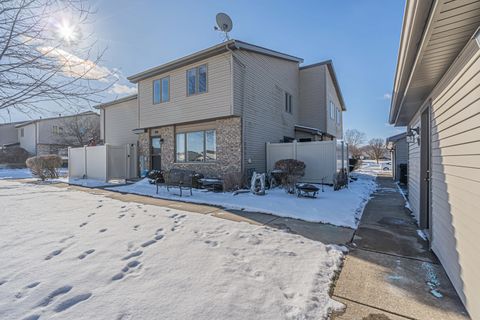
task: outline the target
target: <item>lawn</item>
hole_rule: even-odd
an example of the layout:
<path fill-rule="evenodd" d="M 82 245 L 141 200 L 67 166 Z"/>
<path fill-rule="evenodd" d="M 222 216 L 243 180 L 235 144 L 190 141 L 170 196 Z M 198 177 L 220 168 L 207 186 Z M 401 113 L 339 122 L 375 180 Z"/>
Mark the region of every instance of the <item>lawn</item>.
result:
<path fill-rule="evenodd" d="M 0 319 L 231 319 L 324 319 L 330 310 L 343 307 L 328 296 L 332 278 L 339 269 L 343 255 L 339 248 L 273 229 L 229 221 L 209 216 L 155 206 L 124 202 L 106 197 L 60 187 L 2 180 L 0 184 L 0 253 Z"/>

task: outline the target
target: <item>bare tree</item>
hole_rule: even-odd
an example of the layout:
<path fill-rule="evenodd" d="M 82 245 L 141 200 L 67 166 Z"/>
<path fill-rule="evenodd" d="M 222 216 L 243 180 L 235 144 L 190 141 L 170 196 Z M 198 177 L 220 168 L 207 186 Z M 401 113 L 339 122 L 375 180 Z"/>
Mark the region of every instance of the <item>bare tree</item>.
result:
<path fill-rule="evenodd" d="M 357 130 L 358 129 L 349 129 L 345 131 L 345 136 L 344 140 L 348 143 L 348 148 L 349 154 L 353 157 L 351 158 L 359 159 L 362 154 L 361 147 L 363 143 L 365 143 L 366 138 L 366 134 Z"/>
<path fill-rule="evenodd" d="M 97 45 L 90 35 L 84 34 L 93 13 L 86 0 L 0 0 L 0 110 L 15 109 L 24 113 L 45 111 L 45 104 L 55 104 L 67 111 L 71 111 L 71 106 L 90 105 L 98 102 L 102 92 L 109 88 L 117 77 L 106 68 L 98 65 L 105 50 L 94 52 Z"/>
<path fill-rule="evenodd" d="M 376 160 L 377 164 L 379 163 L 379 159 L 383 158 L 386 154 L 386 147 L 384 141 L 386 140 L 379 138 L 374 138 L 369 141 L 367 146 L 366 147 L 366 152 L 370 158 Z"/>
<path fill-rule="evenodd" d="M 100 140 L 100 125 L 99 120 L 97 116 L 93 116 L 83 115 L 79 114 L 72 117 L 65 118 L 61 123 L 62 131 L 59 137 L 60 143 L 74 147 L 86 146 L 91 139 L 97 142 Z"/>

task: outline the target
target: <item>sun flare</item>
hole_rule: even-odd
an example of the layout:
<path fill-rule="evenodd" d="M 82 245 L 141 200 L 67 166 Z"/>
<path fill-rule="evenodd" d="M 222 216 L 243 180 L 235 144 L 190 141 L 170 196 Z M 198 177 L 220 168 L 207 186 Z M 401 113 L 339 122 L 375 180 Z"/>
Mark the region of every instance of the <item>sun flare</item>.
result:
<path fill-rule="evenodd" d="M 78 35 L 75 26 L 71 24 L 71 22 L 67 20 L 63 20 L 61 23 L 57 24 L 57 33 L 59 37 L 69 43 L 76 40 Z"/>

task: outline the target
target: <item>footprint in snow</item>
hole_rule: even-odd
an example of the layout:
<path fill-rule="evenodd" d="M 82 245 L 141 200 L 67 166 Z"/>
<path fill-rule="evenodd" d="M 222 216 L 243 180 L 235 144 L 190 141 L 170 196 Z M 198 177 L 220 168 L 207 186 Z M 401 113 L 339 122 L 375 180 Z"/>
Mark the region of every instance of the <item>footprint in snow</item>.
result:
<path fill-rule="evenodd" d="M 74 235 L 70 235 L 72 236 L 69 236 L 60 240 L 59 243 L 63 243 L 70 239 L 74 238 Z"/>
<path fill-rule="evenodd" d="M 89 299 L 92 295 L 92 293 L 84 293 L 86 294 L 81 294 L 65 300 L 60 303 L 55 307 L 54 311 L 58 313 L 66 310 L 81 302 Z"/>
<path fill-rule="evenodd" d="M 138 231 L 138 228 L 141 226 L 139 225 L 135 225 L 133 228 L 134 231 Z"/>
<path fill-rule="evenodd" d="M 59 288 L 53 291 L 41 301 L 37 304 L 37 307 L 45 307 L 49 305 L 57 296 L 63 295 L 69 292 L 73 287 L 69 285 L 67 285 Z"/>
<path fill-rule="evenodd" d="M 126 205 L 122 205 L 121 207 L 122 209 L 126 208 Z"/>
<path fill-rule="evenodd" d="M 0 286 L 6 283 L 8 281 L 6 280 L 0 280 Z"/>
<path fill-rule="evenodd" d="M 102 205 L 104 204 L 101 204 L 96 207 L 98 209 L 104 206 Z"/>
<path fill-rule="evenodd" d="M 219 245 L 217 241 L 216 241 L 207 240 L 203 242 L 205 243 L 211 247 L 218 247 L 218 245 Z"/>
<path fill-rule="evenodd" d="M 121 214 L 117 217 L 120 219 L 124 217 L 125 215 L 126 214 Z"/>
<path fill-rule="evenodd" d="M 137 250 L 139 251 L 136 251 L 122 258 L 122 260 L 128 260 L 134 257 L 138 257 L 138 256 L 142 255 L 143 251 Z"/>
<path fill-rule="evenodd" d="M 40 317 L 40 315 L 36 314 L 32 315 L 31 315 L 24 318 L 21 320 L 38 320 Z"/>
<path fill-rule="evenodd" d="M 102 228 L 104 229 L 100 229 L 99 232 L 102 233 L 108 230 L 106 229 L 108 228 Z"/>
<path fill-rule="evenodd" d="M 55 250 L 45 257 L 44 260 L 49 260 L 53 258 L 53 257 L 58 255 L 62 253 L 63 249 L 59 249 Z"/>
<path fill-rule="evenodd" d="M 111 279 L 113 281 L 115 281 L 123 279 L 128 272 L 140 266 L 142 264 L 137 260 L 132 260 L 125 265 L 120 272 L 114 275 Z"/>
<path fill-rule="evenodd" d="M 93 249 L 89 249 L 78 256 L 78 259 L 82 260 L 83 259 L 94 252 L 96 251 Z"/>
<path fill-rule="evenodd" d="M 88 222 L 85 222 L 81 224 L 78 226 L 81 228 L 88 224 Z"/>
<path fill-rule="evenodd" d="M 19 299 L 25 296 L 25 294 L 27 294 L 29 290 L 34 288 L 38 286 L 41 283 L 39 282 L 34 282 L 26 286 L 20 291 L 15 295 L 15 298 Z"/>
<path fill-rule="evenodd" d="M 97 213 L 94 212 L 92 213 L 91 213 L 86 217 L 91 217 L 95 215 Z"/>
<path fill-rule="evenodd" d="M 145 247 L 144 248 L 149 246 L 157 242 L 156 240 L 150 240 L 148 241 L 147 241 L 141 244 L 141 247 Z"/>

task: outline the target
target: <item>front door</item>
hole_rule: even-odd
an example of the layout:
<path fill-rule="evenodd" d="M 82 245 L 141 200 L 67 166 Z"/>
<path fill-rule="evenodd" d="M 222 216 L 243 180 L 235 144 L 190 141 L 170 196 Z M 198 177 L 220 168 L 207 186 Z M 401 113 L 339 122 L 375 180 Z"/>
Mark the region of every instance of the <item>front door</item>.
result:
<path fill-rule="evenodd" d="M 161 170 L 161 138 L 159 137 L 152 137 L 151 140 L 151 169 L 154 170 Z"/>
<path fill-rule="evenodd" d="M 430 166 L 430 120 L 429 107 L 421 115 L 420 147 L 421 158 L 420 161 L 420 210 L 420 227 L 428 232 L 431 238 L 431 205 L 430 182 L 431 169 Z"/>

